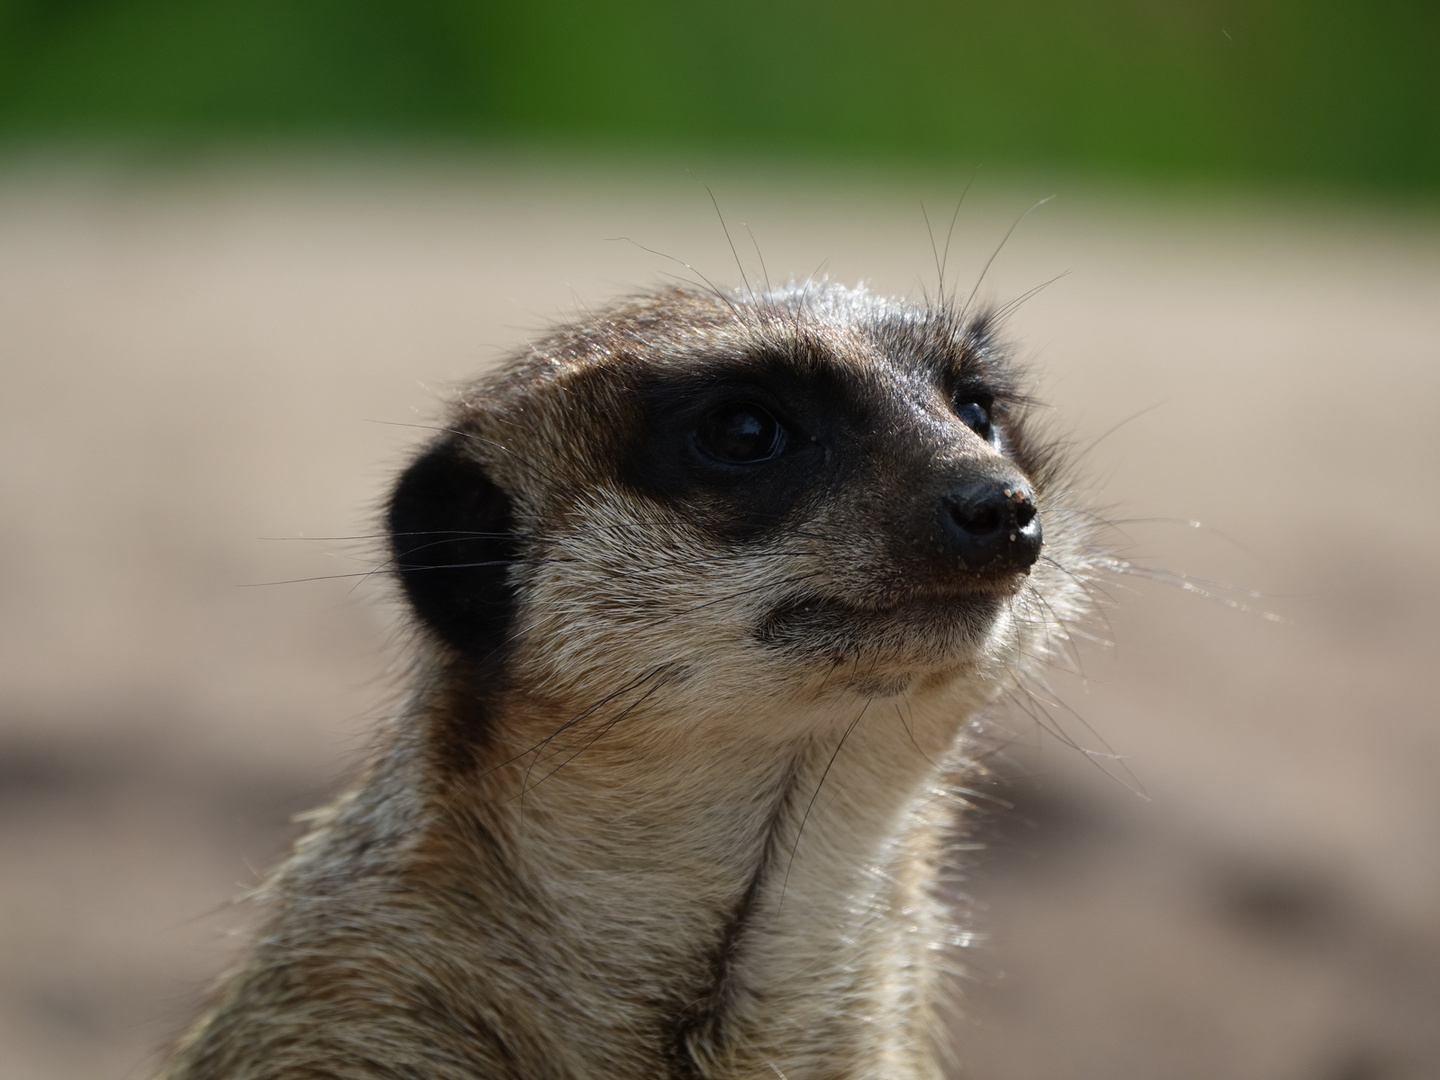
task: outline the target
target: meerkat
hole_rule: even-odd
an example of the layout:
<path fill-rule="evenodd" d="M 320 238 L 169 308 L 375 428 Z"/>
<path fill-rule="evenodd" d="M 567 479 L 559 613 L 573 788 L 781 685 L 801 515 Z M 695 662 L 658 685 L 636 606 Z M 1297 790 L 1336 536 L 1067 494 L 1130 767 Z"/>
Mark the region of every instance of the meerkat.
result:
<path fill-rule="evenodd" d="M 626 300 L 553 332 L 458 394 L 438 435 L 403 472 L 387 505 L 391 565 L 415 627 L 413 685 L 359 782 L 324 811 L 257 895 L 264 914 L 254 944 L 163 1068 L 163 1080 L 542 1080 L 661 1079 L 916 1080 L 940 1075 L 936 996 L 955 933 L 936 873 L 967 805 L 956 789 L 977 772 L 977 713 L 1019 683 L 1084 608 L 1085 516 L 1068 505 L 1055 457 L 1029 428 L 1018 374 L 990 316 L 967 317 L 954 303 L 894 301 L 830 283 L 749 294 L 676 287 Z"/>

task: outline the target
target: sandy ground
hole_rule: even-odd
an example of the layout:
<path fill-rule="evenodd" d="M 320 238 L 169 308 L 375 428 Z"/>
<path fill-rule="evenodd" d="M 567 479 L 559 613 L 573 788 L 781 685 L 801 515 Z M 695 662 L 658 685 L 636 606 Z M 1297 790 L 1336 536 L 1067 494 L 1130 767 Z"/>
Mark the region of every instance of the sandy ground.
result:
<path fill-rule="evenodd" d="M 394 694 L 386 590 L 368 577 L 263 585 L 374 567 L 373 510 L 441 392 L 557 316 L 684 269 L 646 246 L 732 284 L 739 275 L 705 194 L 679 167 L 558 162 L 136 168 L 10 164 L 0 183 L 0 1080 L 140 1078 L 233 947 L 231 900 L 290 839 L 289 817 L 334 791 Z M 1059 675 L 1052 720 L 1006 715 L 1017 741 L 1015 805 L 970 873 L 979 944 L 954 1037 L 975 1078 L 1374 1080 L 1440 1076 L 1440 735 L 1435 654 L 1440 643 L 1440 221 L 1434 214 L 1079 190 L 1060 184 L 1060 198 L 1026 219 L 981 286 L 1002 301 L 1068 270 L 1011 322 L 1061 430 L 1083 450 L 1094 505 L 1126 523 L 1120 541 L 1138 563 L 1261 590 L 1261 600 L 1219 586 L 1216 600 L 1144 580 L 1115 581 L 1102 644 L 1081 650 L 1083 677 Z M 794 173 L 766 178 L 716 169 L 709 174 L 751 273 L 762 276 L 747 222 L 772 278 L 821 272 L 911 295 L 936 284 L 920 203 L 942 220 L 960 185 Z M 1016 214 L 1055 185 L 981 183 L 960 217 L 947 274 L 968 288 Z M 1071 749 L 1065 739 L 1118 752 L 1131 773 Z"/>

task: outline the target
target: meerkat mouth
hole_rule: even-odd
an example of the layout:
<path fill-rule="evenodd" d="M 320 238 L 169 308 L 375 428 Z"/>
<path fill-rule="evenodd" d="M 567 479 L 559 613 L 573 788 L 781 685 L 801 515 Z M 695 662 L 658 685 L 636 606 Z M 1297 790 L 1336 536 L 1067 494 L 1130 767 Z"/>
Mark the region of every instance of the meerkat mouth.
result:
<path fill-rule="evenodd" d="M 773 606 L 751 631 L 755 640 L 768 647 L 789 651 L 826 652 L 845 651 L 868 645 L 894 648 L 912 644 L 928 652 L 957 650 L 981 640 L 993 624 L 1006 600 L 1018 587 L 1018 581 L 982 580 L 973 588 L 937 590 L 873 603 L 812 594 L 794 595 Z"/>

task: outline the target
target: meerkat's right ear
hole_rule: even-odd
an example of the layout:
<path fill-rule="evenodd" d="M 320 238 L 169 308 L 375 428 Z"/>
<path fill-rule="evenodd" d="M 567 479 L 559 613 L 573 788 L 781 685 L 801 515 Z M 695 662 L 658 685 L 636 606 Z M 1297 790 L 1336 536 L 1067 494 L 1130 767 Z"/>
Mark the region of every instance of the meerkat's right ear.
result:
<path fill-rule="evenodd" d="M 506 644 L 515 606 L 515 588 L 510 575 L 518 556 L 508 497 L 486 474 L 481 464 L 466 449 L 464 435 L 453 434 L 433 445 L 403 473 L 389 502 L 387 518 L 393 564 L 407 597 L 422 622 L 451 647 L 481 659 L 498 655 Z"/>

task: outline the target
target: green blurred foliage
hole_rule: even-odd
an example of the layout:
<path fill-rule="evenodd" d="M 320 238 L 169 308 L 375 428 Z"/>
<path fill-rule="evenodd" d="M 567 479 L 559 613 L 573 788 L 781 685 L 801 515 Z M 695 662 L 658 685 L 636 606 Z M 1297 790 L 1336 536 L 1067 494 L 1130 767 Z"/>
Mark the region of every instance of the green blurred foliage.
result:
<path fill-rule="evenodd" d="M 0 0 L 0 131 L 11 140 L 87 136 L 193 139 L 267 136 L 384 137 L 420 135 L 465 140 L 530 139 L 798 152 L 939 162 L 985 162 L 1129 173 L 1440 191 L 1440 4 L 1433 0 L 964 0 L 734 0 L 722 5 L 663 0 L 544 0 L 512 5 L 460 0 Z"/>

